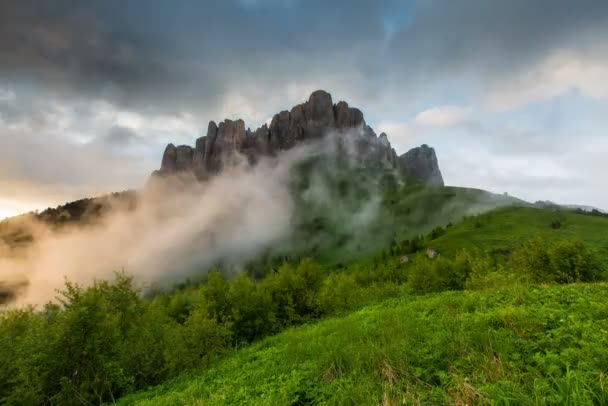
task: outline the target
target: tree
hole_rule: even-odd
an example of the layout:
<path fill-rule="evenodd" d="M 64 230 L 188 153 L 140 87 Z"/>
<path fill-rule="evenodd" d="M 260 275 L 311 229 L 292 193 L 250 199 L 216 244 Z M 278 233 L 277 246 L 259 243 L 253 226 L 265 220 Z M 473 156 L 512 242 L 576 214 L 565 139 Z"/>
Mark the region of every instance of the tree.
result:
<path fill-rule="evenodd" d="M 232 327 L 237 344 L 241 341 L 248 343 L 276 331 L 278 327 L 276 324 L 276 307 L 272 300 L 271 293 L 256 283 L 246 274 L 241 274 L 232 282 L 230 287 L 229 296 L 232 308 Z"/>
<path fill-rule="evenodd" d="M 231 306 L 229 296 L 229 291 L 230 285 L 224 276 L 216 270 L 211 270 L 208 275 L 207 283 L 203 289 L 203 296 L 206 303 L 206 307 L 210 317 L 214 318 L 219 322 L 229 321 L 231 317 Z"/>

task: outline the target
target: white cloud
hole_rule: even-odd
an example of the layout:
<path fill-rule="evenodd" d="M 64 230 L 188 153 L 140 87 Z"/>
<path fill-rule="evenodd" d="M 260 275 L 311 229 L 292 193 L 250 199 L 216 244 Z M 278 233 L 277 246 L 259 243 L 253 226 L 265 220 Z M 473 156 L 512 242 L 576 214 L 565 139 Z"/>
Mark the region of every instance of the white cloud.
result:
<path fill-rule="evenodd" d="M 441 131 L 458 128 L 469 123 L 473 111 L 469 107 L 453 105 L 444 105 L 430 108 L 422 111 L 416 114 L 413 119 L 406 121 L 388 121 L 380 122 L 378 126 L 379 132 L 385 132 L 388 136 L 391 143 L 398 153 L 404 153 L 410 148 L 421 143 L 425 143 L 427 138 Z"/>
<path fill-rule="evenodd" d="M 417 114 L 414 120 L 414 125 L 425 127 L 448 127 L 463 124 L 468 118 L 470 114 L 470 109 L 464 107 L 453 105 L 448 105 L 444 106 L 439 106 L 428 109 Z"/>
<path fill-rule="evenodd" d="M 487 98 L 491 108 L 501 110 L 513 109 L 535 101 L 546 100 L 553 98 L 570 90 L 575 89 L 595 98 L 608 98 L 608 55 L 604 52 L 585 52 L 570 50 L 558 50 L 537 64 L 530 67 L 521 74 L 500 81 L 490 89 Z"/>

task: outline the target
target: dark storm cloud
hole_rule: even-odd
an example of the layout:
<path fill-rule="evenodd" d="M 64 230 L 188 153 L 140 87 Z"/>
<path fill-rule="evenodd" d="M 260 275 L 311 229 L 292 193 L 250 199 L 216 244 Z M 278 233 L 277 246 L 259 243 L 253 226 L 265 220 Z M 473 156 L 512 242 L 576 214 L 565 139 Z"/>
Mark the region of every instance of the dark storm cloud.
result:
<path fill-rule="evenodd" d="M 273 1 L 244 2 L 190 1 L 171 2 L 154 0 L 140 1 L 99 0 L 87 2 L 65 0 L 41 2 L 30 0 L 4 1 L 0 7 L 0 67 L 3 79 L 33 81 L 56 90 L 88 94 L 139 109 L 161 107 L 165 109 L 202 109 L 219 104 L 232 86 L 239 85 L 241 74 L 258 75 L 259 86 L 283 86 L 282 81 L 311 71 L 321 74 L 316 57 L 341 50 L 344 56 L 382 35 L 379 12 L 371 2 L 350 2 L 346 8 L 321 2 Z"/>
<path fill-rule="evenodd" d="M 399 59 L 408 65 L 410 71 L 415 74 L 441 78 L 446 75 L 472 71 L 492 76 L 507 74 L 536 62 L 558 49 L 572 47 L 583 50 L 603 43 L 608 37 L 608 2 L 604 0 L 582 0 L 578 1 L 564 0 L 469 0 L 449 1 L 429 0 L 418 2 L 411 23 L 404 26 L 394 37 L 392 49 Z"/>
<path fill-rule="evenodd" d="M 246 94 L 252 102 L 258 102 L 268 94 L 281 92 L 290 83 L 313 83 L 333 85 L 331 90 L 350 92 L 347 96 L 357 99 L 378 97 L 388 87 L 394 91 L 407 91 L 409 87 L 425 87 L 420 78 L 445 79 L 463 72 L 482 73 L 491 78 L 534 62 L 558 48 L 572 46 L 582 47 L 606 40 L 608 2 L 601 0 L 538 0 L 384 1 L 347 1 L 251 0 L 229 1 L 95 0 L 91 1 L 55 0 L 42 2 L 33 0 L 8 0 L 0 4 L 0 67 L 3 78 L 37 81 L 60 90 L 92 95 L 138 110 L 159 108 L 165 111 L 208 111 L 218 107 L 231 92 Z"/>

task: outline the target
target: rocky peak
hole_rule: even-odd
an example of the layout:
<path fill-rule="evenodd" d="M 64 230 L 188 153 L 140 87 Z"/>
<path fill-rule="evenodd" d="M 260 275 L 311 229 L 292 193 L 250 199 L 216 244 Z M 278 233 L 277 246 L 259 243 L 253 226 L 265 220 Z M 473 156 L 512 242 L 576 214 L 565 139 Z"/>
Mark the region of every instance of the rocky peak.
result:
<path fill-rule="evenodd" d="M 312 125 L 313 122 L 316 126 L 323 127 L 331 127 L 335 125 L 335 119 L 332 98 L 330 94 L 322 90 L 317 90 L 311 94 L 308 101 L 304 106 L 307 118 Z"/>
<path fill-rule="evenodd" d="M 444 182 L 439 168 L 435 150 L 427 145 L 424 144 L 419 147 L 411 149 L 406 153 L 400 156 L 397 161 L 399 168 L 408 175 L 422 180 L 429 185 L 443 186 Z"/>
<path fill-rule="evenodd" d="M 169 172 L 177 170 L 175 164 L 176 160 L 177 152 L 176 148 L 173 143 L 169 143 L 165 149 L 162 160 L 161 165 L 161 172 Z"/>
<path fill-rule="evenodd" d="M 375 161 L 397 168 L 430 184 L 443 185 L 434 150 L 425 145 L 414 149 L 398 158 L 385 133 L 378 135 L 365 122 L 363 114 L 359 109 L 351 107 L 343 100 L 334 105 L 330 94 L 322 90 L 317 90 L 311 94 L 307 101 L 274 115 L 269 126 L 264 125 L 253 131 L 246 129 L 243 119 L 225 120 L 217 125 L 212 120 L 209 124 L 206 135 L 196 140 L 195 147 L 168 145 L 163 156 L 160 170 L 154 174 L 163 176 L 178 172 L 191 171 L 200 179 L 205 179 L 244 156 L 252 165 L 262 156 L 272 156 L 305 142 L 323 137 L 330 131 L 345 134 L 353 139 L 348 140 L 352 154 L 358 159 L 366 161 Z"/>

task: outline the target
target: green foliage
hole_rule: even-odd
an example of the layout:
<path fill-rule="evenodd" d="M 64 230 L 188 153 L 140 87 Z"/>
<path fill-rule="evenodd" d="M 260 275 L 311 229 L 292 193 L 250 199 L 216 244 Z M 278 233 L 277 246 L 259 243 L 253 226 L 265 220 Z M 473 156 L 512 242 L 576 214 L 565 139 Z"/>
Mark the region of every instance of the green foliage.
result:
<path fill-rule="evenodd" d="M 361 300 L 361 289 L 353 274 L 339 273 L 334 273 L 326 277 L 320 290 L 319 295 L 319 306 L 324 312 L 333 313 L 354 308 L 357 303 Z"/>
<path fill-rule="evenodd" d="M 320 266 L 309 259 L 305 259 L 296 267 L 286 264 L 280 267 L 277 273 L 269 275 L 264 281 L 264 287 L 268 290 L 277 309 L 277 317 L 283 325 L 290 325 L 301 322 L 310 317 L 314 316 L 317 310 L 316 297 L 322 282 L 323 274 Z"/>
<path fill-rule="evenodd" d="M 124 404 L 149 405 L 196 404 L 214 405 L 235 404 L 245 405 L 320 404 L 503 404 L 598 405 L 608 403 L 605 370 L 608 360 L 608 305 L 605 300 L 606 284 L 579 284 L 573 285 L 521 289 L 517 287 L 491 291 L 447 292 L 414 298 L 406 296 L 384 302 L 340 318 L 335 318 L 289 330 L 218 360 L 194 377 L 186 377 L 153 390 L 124 399 Z"/>
<path fill-rule="evenodd" d="M 209 315 L 206 308 L 200 307 L 194 309 L 184 324 L 182 328 L 174 328 L 169 341 L 171 344 L 167 349 L 167 358 L 170 370 L 175 374 L 185 369 L 191 369 L 207 365 L 214 356 L 224 351 L 229 343 L 231 332 L 229 325 L 221 323 Z"/>
<path fill-rule="evenodd" d="M 429 235 L 430 240 L 434 240 L 440 237 L 445 234 L 445 230 L 443 227 L 439 226 L 438 226 L 434 228 Z"/>
<path fill-rule="evenodd" d="M 249 343 L 271 333 L 276 331 L 277 327 L 277 305 L 272 299 L 271 292 L 262 285 L 255 282 L 245 274 L 240 274 L 231 284 L 229 294 L 232 312 L 231 319 L 235 336 L 240 340 Z"/>
<path fill-rule="evenodd" d="M 162 404 L 222 403 L 245 404 L 337 403 L 366 404 L 390 403 L 473 404 L 504 398 L 515 404 L 545 403 L 606 404 L 600 365 L 608 365 L 602 333 L 608 314 L 598 285 L 536 288 L 535 283 L 596 281 L 604 277 L 607 218 L 566 212 L 559 232 L 547 226 L 554 213 L 534 209 L 508 208 L 477 216 L 434 231 L 424 239 L 413 231 L 401 232 L 395 224 L 381 234 L 382 249 L 363 257 L 356 256 L 341 261 L 300 259 L 300 254 L 267 255 L 246 267 L 247 272 L 229 277 L 219 271 L 210 271 L 202 284 L 185 283 L 179 289 L 144 299 L 128 276 L 118 273 L 113 281 L 99 281 L 86 289 L 67 282 L 60 305 L 8 311 L 0 315 L 0 398 L 2 404 L 94 404 L 113 401 L 135 391 L 166 382 L 149 394 L 172 392 L 157 400 Z M 401 202 L 398 190 L 386 198 L 394 210 L 420 206 L 414 195 Z M 421 200 L 434 193 L 438 199 L 458 199 L 460 191 L 423 191 Z M 431 260 L 421 255 L 431 243 L 442 255 Z M 361 192 L 344 183 L 341 193 L 347 197 Z M 336 219 L 321 218 L 330 232 Z M 183 373 L 187 376 L 177 381 L 166 381 Z M 195 373 L 199 379 L 186 378 Z"/>
<path fill-rule="evenodd" d="M 229 284 L 224 275 L 215 270 L 209 272 L 207 282 L 203 288 L 203 296 L 206 303 L 206 309 L 210 317 L 214 318 L 219 322 L 226 322 L 230 320 L 232 310 L 229 295 Z"/>
<path fill-rule="evenodd" d="M 463 261 L 456 261 L 445 258 L 441 256 L 433 259 L 428 259 L 420 255 L 409 269 L 408 280 L 410 287 L 417 293 L 424 293 L 437 292 L 449 290 L 460 290 L 464 289 L 465 283 L 470 272 L 470 266 Z"/>
<path fill-rule="evenodd" d="M 61 306 L 51 305 L 38 312 L 31 309 L 8 311 L 0 317 L 0 350 L 3 362 L 0 366 L 0 401 L 7 404 L 96 404 L 112 401 L 136 389 L 159 383 L 171 376 L 191 368 L 198 367 L 225 348 L 230 336 L 229 330 L 197 308 L 187 317 L 183 325 L 172 320 L 161 300 L 144 301 L 134 287 L 131 278 L 123 274 L 117 274 L 114 282 L 100 281 L 85 289 L 69 282 L 60 294 Z"/>
<path fill-rule="evenodd" d="M 519 247 L 522 242 L 537 237 L 548 243 L 566 239 L 579 240 L 585 243 L 598 257 L 603 263 L 608 263 L 608 235 L 605 231 L 608 227 L 608 218 L 567 211 L 560 211 L 560 220 L 563 226 L 558 230 L 554 230 L 549 226 L 556 217 L 555 211 L 524 207 L 507 207 L 488 212 L 474 217 L 469 217 L 460 222 L 456 223 L 442 236 L 433 242 L 433 247 L 444 255 L 454 256 L 464 248 L 471 250 L 476 249 L 481 249 L 487 252 L 497 251 L 510 252 Z M 479 228 L 474 227 L 477 221 L 484 225 Z"/>
<path fill-rule="evenodd" d="M 535 282 L 551 282 L 562 283 L 587 282 L 599 279 L 603 272 L 601 264 L 593 251 L 580 241 L 576 240 L 564 240 L 549 244 L 540 238 L 536 238 L 525 243 L 514 252 L 511 260 L 513 268 L 523 276 Z"/>
<path fill-rule="evenodd" d="M 526 242 L 520 247 L 514 251 L 511 260 L 512 267 L 525 277 L 535 282 L 541 282 L 550 280 L 551 268 L 551 262 L 545 241 L 540 238 L 536 238 Z"/>

